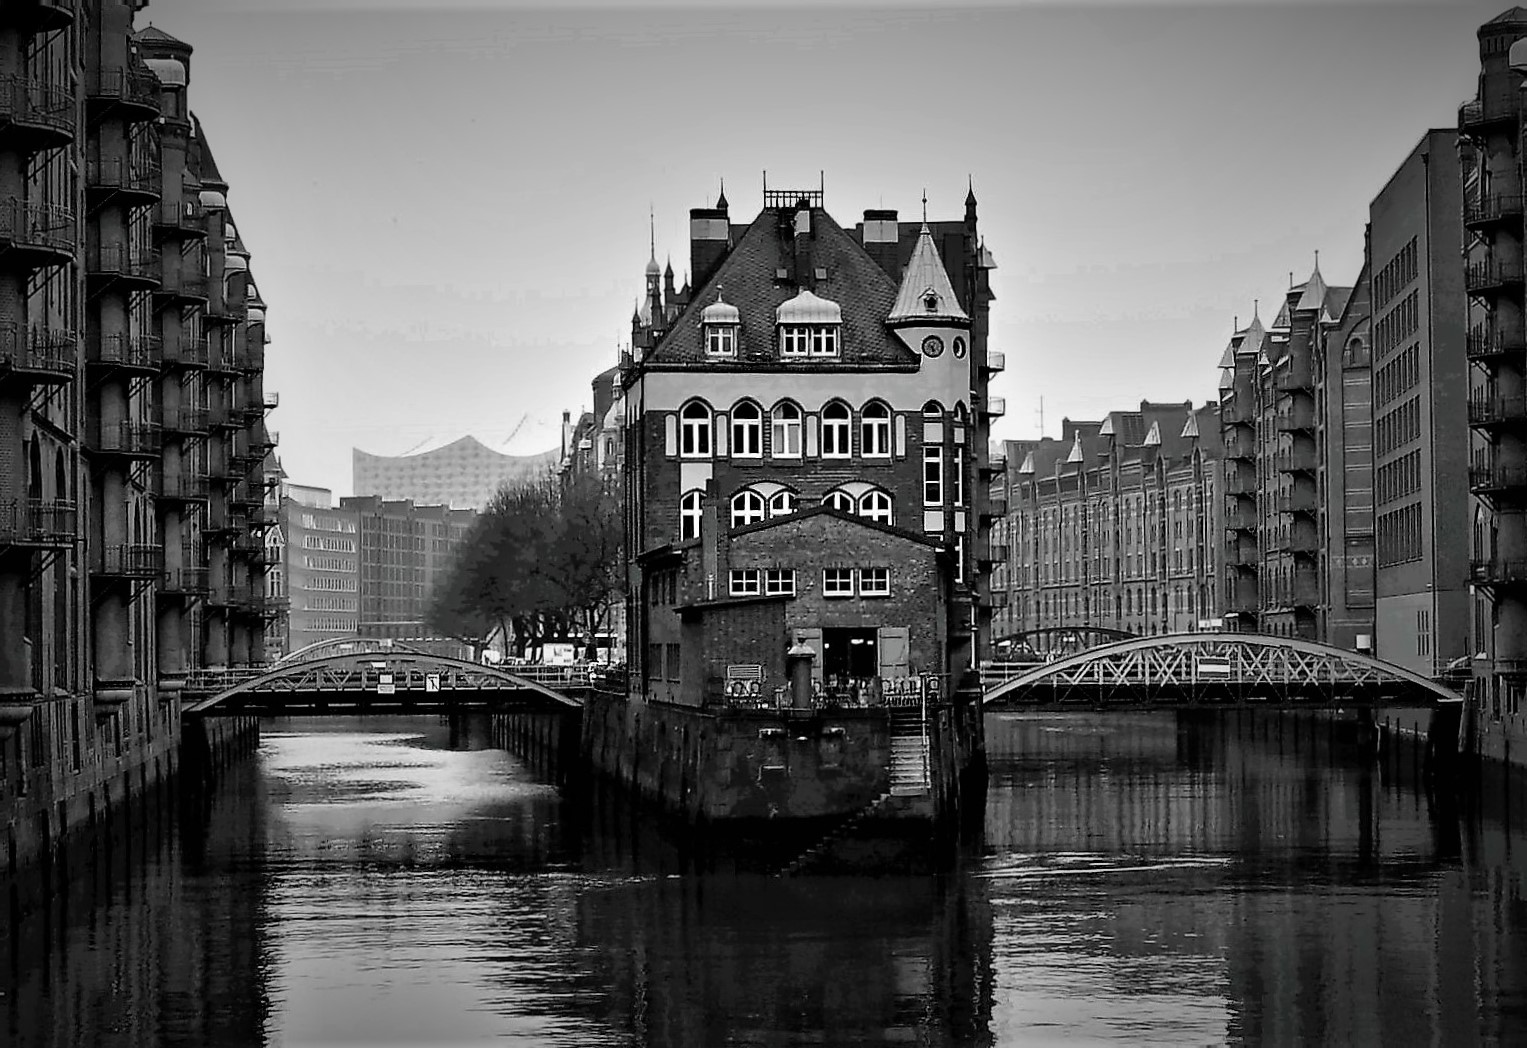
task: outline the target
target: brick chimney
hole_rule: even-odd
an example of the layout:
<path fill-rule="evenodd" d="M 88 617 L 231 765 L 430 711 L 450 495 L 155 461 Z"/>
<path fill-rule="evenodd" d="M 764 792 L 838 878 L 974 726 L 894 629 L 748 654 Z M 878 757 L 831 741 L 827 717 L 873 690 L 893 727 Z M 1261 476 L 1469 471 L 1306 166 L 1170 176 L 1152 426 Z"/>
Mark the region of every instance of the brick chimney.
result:
<path fill-rule="evenodd" d="M 691 251 L 690 280 L 692 288 L 700 288 L 716 270 L 729 251 L 732 245 L 727 201 L 723 191 L 714 208 L 698 208 L 690 210 Z"/>
<path fill-rule="evenodd" d="M 867 209 L 864 213 L 862 240 L 864 249 L 877 264 L 895 281 L 900 281 L 898 212 L 894 209 Z"/>
<path fill-rule="evenodd" d="M 803 197 L 797 202 L 793 216 L 793 240 L 792 245 L 794 282 L 798 288 L 813 288 L 815 284 L 813 269 L 813 250 L 814 232 L 812 211 L 808 200 Z"/>

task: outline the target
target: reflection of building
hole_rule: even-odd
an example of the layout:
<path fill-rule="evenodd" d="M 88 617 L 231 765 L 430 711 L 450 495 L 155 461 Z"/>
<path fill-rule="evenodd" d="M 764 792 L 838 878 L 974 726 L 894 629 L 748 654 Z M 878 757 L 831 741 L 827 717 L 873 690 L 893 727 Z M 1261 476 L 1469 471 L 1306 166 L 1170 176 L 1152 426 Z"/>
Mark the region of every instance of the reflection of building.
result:
<path fill-rule="evenodd" d="M 1221 452 L 1216 405 L 1141 403 L 1140 410 L 1111 412 L 1102 422 L 1064 422 L 1061 440 L 1007 442 L 1006 468 L 993 483 L 993 498 L 1003 500 L 1008 508 L 994 529 L 992 542 L 1009 551 L 993 570 L 992 591 L 1007 593 L 1006 604 L 992 620 L 997 638 L 1049 626 L 1099 626 L 1142 635 L 1217 627 L 1221 612 L 1214 578 L 1221 527 Z"/>
<path fill-rule="evenodd" d="M 971 664 L 984 623 L 983 577 L 990 558 L 985 489 L 975 483 L 985 465 L 988 423 L 1003 407 L 986 389 L 997 360 L 986 355 L 989 256 L 977 240 L 975 197 L 968 195 L 963 221 L 901 223 L 893 211 L 867 211 L 862 225 L 846 231 L 824 210 L 821 191 L 769 191 L 755 220 L 733 226 L 726 201 L 691 213 L 693 293 L 680 303 L 662 287 L 655 257 L 648 265 L 645 312 L 633 320 L 632 353 L 622 376 L 628 423 L 625 465 L 631 581 L 627 607 L 633 684 L 644 693 L 697 703 L 721 689 L 730 664 L 764 674 L 765 686 L 779 685 L 788 639 L 797 634 L 816 653 L 812 673 L 872 678 L 957 671 Z"/>
<path fill-rule="evenodd" d="M 390 500 L 410 500 L 420 505 L 443 505 L 458 509 L 481 509 L 502 485 L 551 476 L 558 466 L 558 450 L 527 456 L 505 455 L 492 450 L 468 435 L 442 447 L 412 455 L 378 456 L 353 448 L 353 489 L 357 497 L 374 496 Z"/>
<path fill-rule="evenodd" d="M 442 578 L 476 515 L 476 510 L 414 505 L 410 500 L 385 500 L 378 497 L 341 498 L 341 511 L 355 526 L 353 545 L 357 555 L 359 601 L 353 617 L 351 632 L 362 636 L 425 640 L 433 635 L 427 625 L 429 602 L 435 583 Z"/>
<path fill-rule="evenodd" d="M 1441 671 L 1449 661 L 1466 654 L 1468 610 L 1466 536 L 1468 532 L 1467 423 L 1468 364 L 1465 354 L 1465 304 L 1459 260 L 1463 243 L 1458 137 L 1454 130 L 1428 131 L 1370 205 L 1369 244 L 1372 304 L 1372 432 L 1376 562 L 1375 655 L 1428 676 Z"/>
<path fill-rule="evenodd" d="M 1470 620 L 1476 687 L 1484 712 L 1480 720 L 1483 751 L 1498 756 L 1524 737 L 1517 721 L 1527 689 L 1527 372 L 1523 242 L 1522 95 L 1527 58 L 1527 11 L 1517 6 L 1486 23 L 1478 31 L 1480 62 L 1477 97 L 1459 109 L 1459 130 L 1472 144 L 1477 170 L 1467 172 L 1463 218 L 1468 229 L 1463 284 L 1469 297 L 1467 355 L 1472 364 L 1468 421 L 1472 431 L 1468 477 L 1473 496 L 1470 577 L 1475 592 Z"/>

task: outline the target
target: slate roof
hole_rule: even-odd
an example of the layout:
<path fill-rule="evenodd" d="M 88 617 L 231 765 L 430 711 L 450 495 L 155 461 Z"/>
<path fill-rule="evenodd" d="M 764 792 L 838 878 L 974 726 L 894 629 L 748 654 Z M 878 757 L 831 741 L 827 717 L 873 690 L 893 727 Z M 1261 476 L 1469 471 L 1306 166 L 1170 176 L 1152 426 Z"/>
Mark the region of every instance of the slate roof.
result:
<path fill-rule="evenodd" d="M 150 24 L 133 34 L 133 40 L 140 42 L 150 42 L 170 44 L 188 48 L 190 45 L 176 37 Z"/>
<path fill-rule="evenodd" d="M 194 125 L 197 160 L 196 169 L 201 182 L 208 188 L 227 188 L 227 184 L 221 175 L 199 119 L 194 113 L 190 115 Z"/>
<path fill-rule="evenodd" d="M 1097 470 L 1113 448 L 1122 465 L 1163 458 L 1169 466 L 1187 461 L 1195 445 L 1211 458 L 1218 457 L 1222 449 L 1217 403 L 1211 402 L 1195 408 L 1190 401 L 1179 403 L 1157 403 L 1142 400 L 1139 411 L 1113 411 L 1101 422 L 1065 420 L 1061 439 L 1047 438 L 1029 444 L 1018 473 L 1041 481 L 1056 476 L 1074 476 L 1082 469 Z M 1102 429 L 1111 423 L 1116 435 L 1111 438 Z M 1082 448 L 1081 460 L 1076 457 L 1076 447 Z"/>
<path fill-rule="evenodd" d="M 925 321 L 930 319 L 968 321 L 968 317 L 960 303 L 934 243 L 928 226 L 925 221 L 920 228 L 917 242 L 903 275 L 901 285 L 889 317 L 893 321 Z M 924 296 L 930 293 L 937 299 L 937 307 L 930 313 L 924 302 Z"/>
<path fill-rule="evenodd" d="M 782 239 L 777 229 L 776 211 L 766 208 L 748 225 L 718 269 L 693 294 L 688 305 L 645 360 L 646 364 L 704 363 L 708 368 L 734 367 L 734 362 L 706 359 L 697 303 L 711 304 L 719 287 L 726 300 L 737 306 L 741 319 L 735 365 L 778 361 L 775 319 L 777 308 L 801 290 L 792 281 L 776 282 L 776 269 L 795 270 L 789 241 Z M 830 365 L 855 364 L 916 365 L 916 357 L 889 332 L 885 325 L 899 288 L 854 238 L 821 209 L 812 208 L 812 269 L 827 269 L 827 279 L 815 281 L 814 292 L 839 304 L 844 312 L 840 355 Z"/>

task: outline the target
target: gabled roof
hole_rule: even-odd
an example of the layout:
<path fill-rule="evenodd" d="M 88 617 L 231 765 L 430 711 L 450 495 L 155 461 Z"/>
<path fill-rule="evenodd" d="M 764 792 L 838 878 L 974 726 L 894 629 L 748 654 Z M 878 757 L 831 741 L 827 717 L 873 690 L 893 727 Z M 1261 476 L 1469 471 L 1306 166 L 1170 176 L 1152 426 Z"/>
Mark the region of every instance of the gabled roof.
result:
<path fill-rule="evenodd" d="M 724 367 L 706 359 L 697 303 L 711 304 L 719 287 L 728 301 L 736 306 L 741 320 L 736 361 L 740 363 L 777 361 L 776 316 L 779 305 L 797 296 L 801 289 L 793 283 L 776 281 L 776 270 L 794 271 L 789 245 L 777 232 L 776 211 L 765 209 L 743 231 L 722 263 L 692 295 L 690 302 L 643 362 L 665 364 L 703 363 Z M 812 209 L 812 269 L 826 269 L 827 279 L 815 281 L 814 294 L 838 303 L 842 311 L 841 363 L 873 363 L 915 365 L 918 358 L 891 334 L 885 324 L 896 298 L 897 286 L 864 249 L 823 210 Z"/>
<path fill-rule="evenodd" d="M 1199 436 L 1199 429 L 1196 415 L 1189 414 L 1181 432 L 1179 437 L 1190 439 L 1197 439 Z"/>
<path fill-rule="evenodd" d="M 1294 307 L 1295 311 L 1301 312 L 1318 310 L 1324 306 L 1326 298 L 1327 286 L 1320 272 L 1317 260 L 1312 275 L 1305 284 L 1299 300 Z"/>
<path fill-rule="evenodd" d="M 1243 339 L 1237 349 L 1237 354 L 1254 354 L 1262 355 L 1266 341 L 1266 332 L 1258 315 L 1254 314 L 1251 323 L 1245 330 Z"/>
<path fill-rule="evenodd" d="M 839 510 L 825 504 L 819 504 L 802 509 L 795 513 L 777 517 L 731 529 L 730 534 L 733 538 L 752 534 L 801 521 L 814 516 L 828 516 L 849 524 L 881 532 L 940 550 L 945 548 L 944 542 L 938 538 L 892 525 L 885 524 Z"/>
<path fill-rule="evenodd" d="M 968 316 L 962 308 L 933 240 L 928 224 L 923 222 L 913 253 L 904 271 L 900 287 L 888 318 L 892 322 L 937 321 L 968 321 Z M 928 309 L 928 298 L 936 300 L 934 308 Z"/>

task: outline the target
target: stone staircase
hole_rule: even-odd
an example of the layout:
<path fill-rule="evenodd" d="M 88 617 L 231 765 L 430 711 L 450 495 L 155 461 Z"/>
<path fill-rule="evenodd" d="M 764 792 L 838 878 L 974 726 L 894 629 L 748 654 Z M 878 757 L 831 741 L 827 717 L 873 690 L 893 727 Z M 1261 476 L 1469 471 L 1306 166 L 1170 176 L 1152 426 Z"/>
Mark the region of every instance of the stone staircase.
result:
<path fill-rule="evenodd" d="M 922 711 L 916 708 L 894 711 L 891 716 L 890 792 L 894 795 L 915 795 L 927 793 L 930 787 L 929 746 L 925 733 Z"/>
<path fill-rule="evenodd" d="M 879 811 L 892 797 L 892 793 L 882 793 L 868 804 L 850 816 L 781 869 L 776 876 L 788 877 L 797 875 L 807 870 L 823 858 L 834 844 L 851 833 L 860 822 Z"/>

